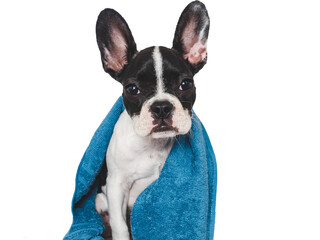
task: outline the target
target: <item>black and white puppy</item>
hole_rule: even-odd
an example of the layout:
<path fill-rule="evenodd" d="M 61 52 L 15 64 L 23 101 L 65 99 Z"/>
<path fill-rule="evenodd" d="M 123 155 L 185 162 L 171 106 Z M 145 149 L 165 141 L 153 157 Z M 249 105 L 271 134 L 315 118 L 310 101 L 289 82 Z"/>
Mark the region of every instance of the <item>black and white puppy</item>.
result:
<path fill-rule="evenodd" d="M 98 18 L 96 28 L 97 40 L 100 51 L 104 70 L 123 85 L 123 99 L 125 110 L 120 116 L 117 122 L 106 153 L 106 178 L 95 200 L 96 209 L 111 226 L 113 240 L 130 240 L 130 235 L 126 220 L 127 208 L 131 209 L 139 194 L 148 186 L 159 177 L 161 170 L 172 147 L 176 135 L 188 133 L 191 127 L 192 107 L 195 101 L 196 93 L 193 77 L 206 64 L 207 54 L 206 44 L 209 30 L 209 18 L 205 5 L 198 1 L 194 1 L 188 5 L 182 13 L 177 25 L 172 48 L 160 47 L 151 47 L 137 52 L 135 41 L 127 24 L 120 14 L 111 9 L 106 9 L 101 12 Z"/>

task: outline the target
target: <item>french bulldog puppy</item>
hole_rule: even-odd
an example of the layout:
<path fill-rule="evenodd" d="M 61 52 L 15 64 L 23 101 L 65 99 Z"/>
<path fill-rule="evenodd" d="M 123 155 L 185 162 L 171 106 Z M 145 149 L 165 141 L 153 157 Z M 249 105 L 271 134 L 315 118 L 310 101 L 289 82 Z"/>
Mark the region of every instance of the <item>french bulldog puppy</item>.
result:
<path fill-rule="evenodd" d="M 205 64 L 207 59 L 207 49 L 206 45 L 208 36 L 210 23 L 208 14 L 204 4 L 198 1 L 193 1 L 185 8 L 181 15 L 176 28 L 172 48 L 154 46 L 138 51 L 134 39 L 126 22 L 120 14 L 112 9 L 105 9 L 99 15 L 96 26 L 97 43 L 101 54 L 102 64 L 105 71 L 123 85 L 123 101 L 125 108 L 115 126 L 106 154 L 106 163 L 102 170 L 104 177 L 95 200 L 96 211 L 101 214 L 107 227 L 111 227 L 113 240 L 130 240 L 130 230 L 127 224 L 127 210 L 132 208 L 135 201 L 141 192 L 159 177 L 162 168 L 174 143 L 176 135 L 187 134 L 191 127 L 192 108 L 196 98 L 196 90 L 193 77 Z"/>

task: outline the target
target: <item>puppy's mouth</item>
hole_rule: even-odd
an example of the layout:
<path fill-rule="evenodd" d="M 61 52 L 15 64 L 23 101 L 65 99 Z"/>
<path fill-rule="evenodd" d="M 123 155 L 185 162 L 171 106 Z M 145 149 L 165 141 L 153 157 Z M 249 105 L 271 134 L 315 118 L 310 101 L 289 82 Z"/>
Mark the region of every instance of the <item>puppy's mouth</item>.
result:
<path fill-rule="evenodd" d="M 174 130 L 176 129 L 171 126 L 166 125 L 165 123 L 161 123 L 160 125 L 155 126 L 152 130 L 153 133 L 161 132 L 170 131 L 176 131 Z"/>
<path fill-rule="evenodd" d="M 168 119 L 157 119 L 153 121 L 154 126 L 155 125 L 152 129 L 151 132 L 153 136 L 158 135 L 164 136 L 165 137 L 167 135 L 175 135 L 178 131 L 178 129 L 172 126 L 172 120 Z"/>

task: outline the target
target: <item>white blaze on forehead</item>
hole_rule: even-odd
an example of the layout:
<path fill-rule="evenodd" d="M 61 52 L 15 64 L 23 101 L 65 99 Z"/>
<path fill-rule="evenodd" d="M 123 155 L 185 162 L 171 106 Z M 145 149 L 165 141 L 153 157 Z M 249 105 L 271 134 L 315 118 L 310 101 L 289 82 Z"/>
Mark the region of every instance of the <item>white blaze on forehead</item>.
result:
<path fill-rule="evenodd" d="M 157 84 L 157 93 L 163 93 L 164 91 L 163 74 L 163 62 L 162 55 L 161 55 L 159 47 L 158 46 L 154 48 L 153 54 L 154 66 L 156 74 Z"/>

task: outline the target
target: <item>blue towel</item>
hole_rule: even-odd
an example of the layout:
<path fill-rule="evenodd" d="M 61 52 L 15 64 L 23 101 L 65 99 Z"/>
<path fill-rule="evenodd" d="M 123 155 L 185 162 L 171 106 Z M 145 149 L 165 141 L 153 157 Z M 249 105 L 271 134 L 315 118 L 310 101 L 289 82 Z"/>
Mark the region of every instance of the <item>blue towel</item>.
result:
<path fill-rule="evenodd" d="M 134 240 L 191 240 L 212 240 L 214 232 L 216 188 L 217 182 L 217 172 L 215 156 L 208 136 L 201 122 L 193 112 L 191 131 L 187 135 L 177 136 L 176 141 L 166 161 L 159 178 L 141 193 L 134 204 L 131 215 L 131 232 Z M 63 239 L 68 240 L 73 239 L 78 240 L 87 239 L 102 240 L 101 235 L 105 229 L 100 216 L 95 210 L 94 201 L 98 188 L 96 178 L 100 171 L 114 127 L 121 113 L 124 109 L 122 97 L 120 97 L 95 133 L 82 159 L 77 172 L 76 181 L 76 187 L 72 203 L 73 222 L 69 231 Z"/>

